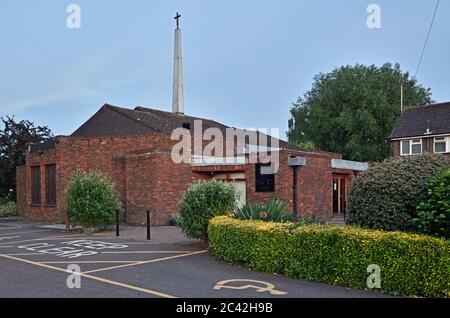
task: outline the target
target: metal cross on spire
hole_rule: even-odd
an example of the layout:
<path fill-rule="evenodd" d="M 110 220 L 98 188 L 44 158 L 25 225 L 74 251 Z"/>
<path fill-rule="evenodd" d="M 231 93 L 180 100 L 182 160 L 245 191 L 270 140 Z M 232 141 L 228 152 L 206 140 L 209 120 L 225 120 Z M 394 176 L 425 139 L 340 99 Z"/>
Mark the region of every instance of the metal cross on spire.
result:
<path fill-rule="evenodd" d="M 179 20 L 181 16 L 178 12 L 177 12 L 175 17 L 173 18 L 177 21 L 176 22 L 177 29 L 179 29 Z"/>

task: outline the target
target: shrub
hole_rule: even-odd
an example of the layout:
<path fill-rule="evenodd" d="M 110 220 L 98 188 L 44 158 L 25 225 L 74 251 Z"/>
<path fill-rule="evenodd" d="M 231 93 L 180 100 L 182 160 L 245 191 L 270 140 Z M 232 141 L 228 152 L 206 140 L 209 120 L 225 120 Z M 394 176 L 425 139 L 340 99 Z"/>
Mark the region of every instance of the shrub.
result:
<path fill-rule="evenodd" d="M 412 228 L 411 220 L 416 216 L 416 205 L 426 198 L 426 186 L 438 173 L 443 167 L 450 166 L 450 157 L 436 154 L 424 154 L 419 156 L 399 157 L 391 158 L 371 168 L 359 176 L 353 183 L 349 196 L 349 214 L 348 223 L 370 228 L 390 230 L 408 230 Z"/>
<path fill-rule="evenodd" d="M 118 194 L 109 178 L 103 173 L 95 171 L 86 173 L 86 172 L 77 171 L 71 177 L 68 185 L 67 196 L 67 212 L 71 220 L 79 222 L 84 227 L 94 227 L 102 229 L 115 222 L 116 209 L 121 209 L 121 204 L 118 198 Z"/>
<path fill-rule="evenodd" d="M 16 208 L 16 204 L 14 201 L 10 201 L 5 199 L 0 199 L 0 217 L 7 217 L 16 215 L 17 211 Z"/>
<path fill-rule="evenodd" d="M 207 240 L 207 229 L 209 220 L 215 216 L 231 214 L 236 205 L 237 198 L 237 194 L 232 185 L 216 180 L 209 181 L 200 181 L 191 185 L 182 199 L 179 206 L 180 212 L 178 223 L 182 230 L 188 238 L 203 239 Z"/>
<path fill-rule="evenodd" d="M 209 232 L 209 243 L 211 251 L 218 259 L 260 271 L 285 274 L 292 277 L 358 288 L 367 288 L 366 284 L 368 276 L 367 267 L 373 263 L 381 267 L 381 289 L 388 293 L 400 295 L 416 295 L 432 297 L 450 297 L 450 244 L 448 240 L 422 235 L 397 232 L 387 232 L 376 230 L 369 230 L 348 226 L 305 225 L 292 229 L 290 224 L 255 221 L 243 221 L 221 216 L 210 221 Z"/>
<path fill-rule="evenodd" d="M 427 195 L 426 200 L 420 203 L 417 208 L 418 213 L 418 217 L 412 220 L 414 225 L 419 232 L 450 238 L 450 169 L 448 168 L 442 170 L 438 177 L 430 182 Z"/>
<path fill-rule="evenodd" d="M 258 220 L 278 222 L 283 222 L 288 221 L 292 219 L 292 213 L 287 211 L 287 203 L 281 200 L 275 199 L 266 204 L 251 203 L 237 209 L 233 212 L 233 216 L 238 219 L 243 220 Z"/>

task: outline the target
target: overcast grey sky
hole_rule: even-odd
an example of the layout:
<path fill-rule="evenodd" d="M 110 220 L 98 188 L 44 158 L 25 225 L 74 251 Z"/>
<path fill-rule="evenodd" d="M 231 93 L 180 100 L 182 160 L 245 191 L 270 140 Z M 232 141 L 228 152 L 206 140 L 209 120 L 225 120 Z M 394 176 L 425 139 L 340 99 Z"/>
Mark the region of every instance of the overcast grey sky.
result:
<path fill-rule="evenodd" d="M 229 125 L 248 128 L 279 128 L 284 138 L 291 103 L 310 88 L 315 74 L 329 71 L 341 65 L 358 63 L 379 65 L 386 62 L 400 62 L 402 69 L 414 74 L 436 4 L 436 0 L 313 0 L 282 0 L 278 1 L 232 0 L 149 1 L 145 0 L 114 1 L 100 0 L 39 0 L 0 0 L 0 115 L 15 115 L 19 119 L 28 119 L 49 126 L 57 134 L 70 134 L 105 103 L 131 108 L 140 105 L 171 111 L 174 14 L 180 10 L 183 42 L 186 114 L 214 119 Z M 450 0 L 441 0 L 439 9 L 418 77 L 419 82 L 432 89 L 433 99 L 439 102 L 450 101 L 450 18 Z M 69 29 L 66 24 L 67 6 L 73 2 L 81 7 L 81 29 Z M 381 29 L 369 29 L 366 22 L 368 16 L 367 7 L 374 2 L 381 7 Z"/>

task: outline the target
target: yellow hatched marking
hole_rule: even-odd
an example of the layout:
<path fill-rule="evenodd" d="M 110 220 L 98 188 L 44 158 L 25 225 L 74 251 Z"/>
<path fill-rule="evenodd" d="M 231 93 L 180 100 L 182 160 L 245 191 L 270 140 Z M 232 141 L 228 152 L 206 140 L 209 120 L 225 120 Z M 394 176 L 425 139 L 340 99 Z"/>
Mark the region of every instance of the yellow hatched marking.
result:
<path fill-rule="evenodd" d="M 72 275 L 76 275 L 105 283 L 112 285 L 118 286 L 129 289 L 164 298 L 177 298 L 171 295 L 156 291 L 135 286 L 126 284 L 111 280 L 94 276 L 84 273 L 78 273 L 74 272 L 64 269 L 45 264 L 43 264 L 36 262 L 7 255 L 3 254 L 0 254 L 0 257 L 2 257 L 33 265 L 41 267 L 67 273 Z"/>
<path fill-rule="evenodd" d="M 102 254 L 179 254 L 192 253 L 197 251 L 188 250 L 184 251 L 174 250 L 176 251 L 166 250 L 153 250 L 151 251 L 112 251 L 102 252 Z"/>
<path fill-rule="evenodd" d="M 82 273 L 91 273 L 110 270 L 132 266 L 140 265 L 158 262 L 169 260 L 177 258 L 190 256 L 207 252 L 207 250 L 201 250 L 203 251 L 198 251 L 190 253 L 167 257 L 156 259 L 146 261 L 142 261 L 131 264 L 129 264 L 114 266 L 100 269 L 92 270 L 84 272 Z"/>

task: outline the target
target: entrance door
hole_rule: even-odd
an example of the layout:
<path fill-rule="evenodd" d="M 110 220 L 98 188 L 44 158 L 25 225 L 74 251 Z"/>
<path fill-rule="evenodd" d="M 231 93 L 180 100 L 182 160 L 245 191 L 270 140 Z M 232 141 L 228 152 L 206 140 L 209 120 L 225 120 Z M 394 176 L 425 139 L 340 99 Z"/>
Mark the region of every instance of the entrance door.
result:
<path fill-rule="evenodd" d="M 219 173 L 214 176 L 214 179 L 223 180 L 221 181 L 229 182 L 238 193 L 239 196 L 237 204 L 238 207 L 242 207 L 246 205 L 246 184 L 245 175 L 246 174 L 242 173 L 237 172 L 239 173 Z"/>
<path fill-rule="evenodd" d="M 246 181 L 244 180 L 234 180 L 230 182 L 234 188 L 238 193 L 239 196 L 238 201 L 237 203 L 238 207 L 242 207 L 246 205 Z"/>
<path fill-rule="evenodd" d="M 333 175 L 333 181 L 332 185 L 333 189 L 333 214 L 340 216 L 345 216 L 347 208 L 348 202 L 348 183 L 349 177 L 346 175 Z"/>

